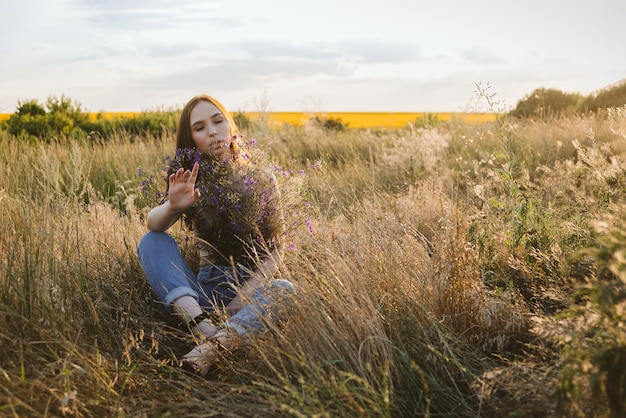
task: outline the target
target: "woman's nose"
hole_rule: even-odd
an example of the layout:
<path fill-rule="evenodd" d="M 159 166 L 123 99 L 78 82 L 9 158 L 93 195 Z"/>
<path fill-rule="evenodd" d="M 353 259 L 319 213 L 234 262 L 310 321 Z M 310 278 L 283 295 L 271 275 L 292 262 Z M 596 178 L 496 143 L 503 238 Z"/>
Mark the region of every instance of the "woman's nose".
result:
<path fill-rule="evenodd" d="M 217 134 L 217 131 L 215 127 L 211 125 L 209 125 L 208 129 L 209 135 L 214 136 Z"/>

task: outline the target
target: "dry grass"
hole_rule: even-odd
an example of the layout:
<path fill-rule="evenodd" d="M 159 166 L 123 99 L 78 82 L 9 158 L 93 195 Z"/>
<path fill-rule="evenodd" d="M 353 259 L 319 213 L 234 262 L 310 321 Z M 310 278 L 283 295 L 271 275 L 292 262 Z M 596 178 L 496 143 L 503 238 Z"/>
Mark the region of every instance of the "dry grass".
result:
<path fill-rule="evenodd" d="M 175 360 L 189 348 L 190 341 L 165 318 L 150 293 L 137 260 L 135 246 L 145 231 L 144 214 L 154 202 L 140 193 L 139 167 L 160 179 L 163 156 L 171 152 L 172 138 L 120 138 L 98 145 L 69 141 L 65 144 L 28 145 L 0 136 L 0 216 L 0 321 L 0 414 L 8 416 L 437 416 L 550 416 L 559 413 L 555 399 L 564 362 L 563 343 L 576 329 L 574 320 L 557 318 L 576 299 L 571 297 L 582 282 L 595 279 L 599 266 L 579 251 L 595 243 L 590 221 L 601 218 L 611 205 L 624 200 L 626 146 L 617 115 L 607 120 L 589 118 L 508 124 L 466 124 L 456 121 L 425 129 L 329 132 L 314 126 L 292 127 L 255 126 L 255 134 L 280 166 L 304 171 L 305 200 L 314 229 L 311 235 L 304 224 L 293 238 L 294 250 L 287 253 L 281 273 L 299 287 L 296 300 L 285 308 L 284 320 L 256 337 L 245 348 L 224 357 L 206 380 L 187 375 L 175 366 Z M 594 411 L 584 377 L 578 411 Z M 192 247 L 178 227 L 174 231 L 193 262 Z"/>

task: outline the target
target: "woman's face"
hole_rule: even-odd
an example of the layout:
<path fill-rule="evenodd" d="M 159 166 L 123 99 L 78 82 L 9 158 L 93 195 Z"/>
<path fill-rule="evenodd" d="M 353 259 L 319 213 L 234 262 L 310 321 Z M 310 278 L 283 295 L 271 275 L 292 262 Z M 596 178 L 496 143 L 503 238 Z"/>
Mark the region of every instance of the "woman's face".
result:
<path fill-rule="evenodd" d="M 232 139 L 230 136 L 230 127 L 226 119 L 216 106 L 205 100 L 200 100 L 190 112 L 191 136 L 197 148 L 202 152 L 210 154 L 223 160 L 227 160 L 231 155 L 230 147 Z"/>

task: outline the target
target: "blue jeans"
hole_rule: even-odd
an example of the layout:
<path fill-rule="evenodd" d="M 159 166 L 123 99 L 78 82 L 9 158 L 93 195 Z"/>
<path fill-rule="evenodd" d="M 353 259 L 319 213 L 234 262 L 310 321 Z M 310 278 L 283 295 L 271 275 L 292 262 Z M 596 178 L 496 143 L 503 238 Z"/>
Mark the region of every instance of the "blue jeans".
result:
<path fill-rule="evenodd" d="M 158 300 L 162 302 L 166 311 L 171 312 L 171 303 L 183 296 L 191 296 L 197 299 L 201 307 L 210 312 L 221 309 L 230 303 L 237 293 L 237 288 L 250 278 L 248 274 L 231 266 L 202 266 L 197 276 L 193 272 L 183 257 L 175 240 L 167 233 L 150 231 L 143 236 L 137 247 L 140 262 L 149 283 Z M 229 319 L 227 324 L 240 333 L 263 329 L 262 318 L 268 315 L 268 307 L 277 293 L 294 293 L 294 286 L 288 280 L 274 280 L 267 285 L 263 285 L 256 289 L 249 303 Z"/>
<path fill-rule="evenodd" d="M 277 313 L 277 307 L 284 303 L 287 298 L 295 293 L 295 289 L 293 285 L 290 281 L 283 279 L 277 279 L 272 281 L 268 284 L 259 286 L 253 293 L 250 302 L 244 305 L 241 310 L 227 320 L 223 325 L 223 327 L 229 328 L 241 334 L 263 330 L 265 326 L 264 320 L 274 320 Z"/>

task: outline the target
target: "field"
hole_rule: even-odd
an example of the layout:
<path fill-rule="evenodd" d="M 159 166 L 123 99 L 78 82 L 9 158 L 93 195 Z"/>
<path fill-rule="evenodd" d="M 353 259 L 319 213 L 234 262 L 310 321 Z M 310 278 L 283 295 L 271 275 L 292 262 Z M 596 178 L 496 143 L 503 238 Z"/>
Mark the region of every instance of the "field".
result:
<path fill-rule="evenodd" d="M 286 201 L 300 203 L 301 210 L 287 213 L 292 228 L 280 273 L 297 285 L 297 298 L 284 312 L 284 320 L 245 341 L 235 352 L 226 352 L 206 379 L 188 374 L 178 367 L 178 359 L 191 348 L 190 336 L 164 315 L 146 283 L 134 249 L 145 231 L 145 213 L 157 203 L 156 190 L 162 189 L 164 157 L 174 151 L 172 135 L 144 136 L 118 134 L 107 141 L 65 138 L 52 141 L 21 141 L 0 130 L 0 318 L 0 416 L 30 417 L 173 416 L 266 417 L 551 417 L 624 416 L 626 405 L 626 265 L 626 107 L 601 114 L 542 120 L 515 120 L 495 114 L 483 121 L 441 117 L 435 124 L 405 126 L 405 120 L 382 116 L 403 129 L 371 130 L 332 130 L 313 124 L 277 124 L 264 117 L 253 118 L 243 138 L 252 138 L 280 170 Z M 171 230 L 193 266 L 198 261 L 187 230 L 177 223 Z M 365 122 L 348 114 L 332 114 L 353 128 Z"/>
<path fill-rule="evenodd" d="M 395 113 L 375 112 L 362 112 L 326 113 L 316 115 L 300 112 L 272 112 L 264 114 L 257 112 L 244 112 L 244 114 L 251 119 L 257 119 L 263 115 L 266 116 L 271 124 L 281 125 L 282 124 L 303 125 L 314 116 L 336 119 L 340 120 L 351 128 L 401 128 L 406 127 L 407 123 L 422 119 L 435 118 L 439 121 L 448 121 L 455 119 L 469 123 L 494 121 L 496 115 L 492 113 L 419 113 L 399 112 Z M 134 117 L 138 113 L 128 112 L 111 112 L 102 114 L 104 118 Z M 0 121 L 8 120 L 11 114 L 0 114 Z M 97 114 L 92 113 L 90 118 L 94 119 Z"/>
<path fill-rule="evenodd" d="M 440 121 L 449 121 L 455 119 L 468 123 L 486 122 L 495 120 L 495 114 L 491 113 L 418 113 L 398 112 L 394 113 L 376 112 L 362 112 L 324 113 L 319 115 L 297 112 L 272 112 L 268 114 L 270 123 L 281 125 L 285 123 L 300 126 L 306 124 L 307 121 L 316 116 L 321 118 L 336 119 L 341 121 L 351 128 L 403 128 L 409 123 L 430 118 Z M 257 119 L 262 115 L 257 112 L 244 113 L 252 119 Z"/>

